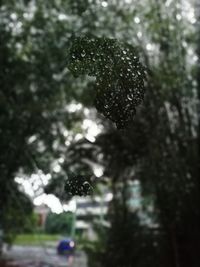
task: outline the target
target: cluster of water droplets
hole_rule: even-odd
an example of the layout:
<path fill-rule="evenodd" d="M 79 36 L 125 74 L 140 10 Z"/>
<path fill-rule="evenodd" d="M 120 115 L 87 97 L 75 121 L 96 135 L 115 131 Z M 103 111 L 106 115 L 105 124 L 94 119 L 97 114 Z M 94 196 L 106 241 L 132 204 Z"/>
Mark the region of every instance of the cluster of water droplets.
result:
<path fill-rule="evenodd" d="M 92 187 L 89 182 L 85 177 L 80 175 L 76 176 L 75 177 L 74 175 L 69 177 L 65 185 L 65 191 L 68 195 L 75 196 L 85 196 L 90 195 L 92 191 Z"/>
<path fill-rule="evenodd" d="M 134 48 L 129 45 L 121 43 L 114 39 L 90 37 L 80 37 L 73 40 L 68 56 L 68 67 L 75 76 L 86 74 L 96 77 L 95 90 L 96 88 L 96 96 L 95 105 L 98 111 L 104 115 L 107 118 L 116 123 L 117 128 L 125 128 L 133 121 L 133 117 L 136 111 L 136 106 L 140 104 L 144 96 L 144 85 L 145 73 L 144 68 L 139 61 L 138 57 L 136 55 Z"/>

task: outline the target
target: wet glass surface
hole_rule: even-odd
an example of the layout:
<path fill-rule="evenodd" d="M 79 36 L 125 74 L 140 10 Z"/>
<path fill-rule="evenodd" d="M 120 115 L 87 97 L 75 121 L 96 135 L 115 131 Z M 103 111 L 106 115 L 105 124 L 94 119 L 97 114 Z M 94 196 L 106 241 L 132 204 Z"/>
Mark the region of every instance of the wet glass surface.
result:
<path fill-rule="evenodd" d="M 49 1 L 37 0 L 4 1 L 0 2 L 0 259 L 0 265 L 26 267 L 47 266 L 116 267 L 199 267 L 200 237 L 199 126 L 200 86 L 200 6 L 197 0 L 142 0 L 53 0 Z M 58 255 L 58 245 L 61 240 L 70 240 L 74 254 Z"/>

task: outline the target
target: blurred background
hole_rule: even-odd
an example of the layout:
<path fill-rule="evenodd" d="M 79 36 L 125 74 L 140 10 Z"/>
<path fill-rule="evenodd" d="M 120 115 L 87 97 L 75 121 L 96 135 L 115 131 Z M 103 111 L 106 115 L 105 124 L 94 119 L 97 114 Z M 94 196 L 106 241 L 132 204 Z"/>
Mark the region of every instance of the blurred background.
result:
<path fill-rule="evenodd" d="M 199 109 L 200 87 L 200 3 L 196 0 L 58 0 L 1 0 L 0 5 L 0 252 L 0 266 L 33 267 L 61 266 L 88 267 L 200 267 L 200 201 L 199 164 Z M 130 128 L 123 130 L 117 130 L 114 124 L 96 111 L 94 104 L 95 95 L 94 79 L 88 76 L 73 77 L 67 67 L 67 55 L 72 36 L 83 36 L 88 34 L 98 37 L 113 38 L 133 46 L 137 51 L 141 62 L 147 70 L 144 100 L 138 108 Z M 90 184 L 92 193 L 86 196 L 78 196 L 65 190 L 66 183 L 84 177 Z M 64 241 L 67 252 L 61 250 Z"/>

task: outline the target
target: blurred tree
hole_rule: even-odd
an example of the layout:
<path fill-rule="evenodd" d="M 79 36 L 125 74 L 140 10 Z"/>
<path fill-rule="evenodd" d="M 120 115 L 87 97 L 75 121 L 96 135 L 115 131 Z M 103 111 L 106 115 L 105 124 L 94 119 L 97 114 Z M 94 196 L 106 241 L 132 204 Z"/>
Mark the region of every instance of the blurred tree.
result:
<path fill-rule="evenodd" d="M 45 224 L 45 232 L 49 233 L 50 234 L 65 234 L 69 236 L 70 236 L 72 228 L 73 218 L 73 214 L 70 212 L 64 212 L 60 214 L 50 213 L 48 215 Z"/>
<path fill-rule="evenodd" d="M 35 233 L 36 229 L 37 231 L 38 219 L 38 215 L 34 213 L 31 214 L 31 215 L 26 218 L 25 219 L 21 225 L 20 229 L 19 230 L 22 234 L 27 233 Z"/>
<path fill-rule="evenodd" d="M 68 40 L 68 30 L 66 25 L 59 19 L 60 10 L 56 0 L 49 3 L 42 3 L 42 1 L 22 1 L 18 2 L 12 1 L 2 1 L 0 9 L 0 32 L 2 41 L 0 45 L 1 56 L 0 91 L 0 106 L 1 111 L 0 124 L 0 138 L 1 142 L 0 147 L 1 152 L 0 159 L 1 184 L 0 191 L 0 224 L 4 231 L 5 240 L 7 235 L 11 236 L 16 224 L 13 223 L 17 213 L 22 226 L 24 216 L 28 215 L 30 209 L 22 208 L 25 204 L 25 195 L 21 198 L 16 197 L 23 194 L 19 191 L 19 187 L 15 181 L 16 174 L 20 172 L 26 176 L 34 172 L 39 172 L 48 173 L 52 172 L 56 162 L 62 156 L 65 140 L 64 134 L 66 127 L 70 127 L 73 118 L 73 124 L 83 116 L 81 114 L 73 113 L 69 113 L 66 107 L 66 103 L 75 98 L 74 89 L 70 94 L 71 87 L 68 86 L 70 82 L 70 78 L 66 76 L 67 71 L 65 65 L 65 52 Z M 28 204 L 31 201 L 26 197 Z"/>
<path fill-rule="evenodd" d="M 154 196 L 158 223 L 165 237 L 166 245 L 162 248 L 165 252 L 164 261 L 166 266 L 199 266 L 198 250 L 200 252 L 200 212 L 198 168 L 198 117 L 196 97 L 197 91 L 194 72 L 195 68 L 194 64 L 195 59 L 189 58 L 187 51 L 189 47 L 194 54 L 194 41 L 193 30 L 186 24 L 188 19 L 184 15 L 186 4 L 181 4 L 177 1 L 171 3 L 166 2 L 152 1 L 144 12 L 148 22 L 147 27 L 148 31 L 147 35 L 150 39 L 146 46 L 148 52 L 141 50 L 145 63 L 150 71 L 148 80 L 145 104 L 135 119 L 135 124 L 129 133 L 113 131 L 113 140 L 108 129 L 108 134 L 100 135 L 94 145 L 99 145 L 104 156 L 105 174 L 114 178 L 113 187 L 125 179 L 131 179 L 130 173 L 125 170 L 133 169 L 141 180 L 143 188 L 143 194 Z M 121 233 L 123 226 L 114 218 L 111 230 L 115 228 Z M 114 251 L 118 251 L 117 242 L 111 238 L 110 243 Z M 109 266 L 116 266 L 113 252 L 110 256 Z M 135 264 L 134 259 L 129 259 L 124 266 L 129 266 Z M 169 13 L 174 14 L 174 18 L 169 18 L 165 10 L 166 5 Z M 113 189 L 114 199 L 118 192 L 117 189 Z M 122 213 L 118 212 L 118 216 L 123 216 L 124 207 Z M 135 247 L 129 246 L 133 253 Z M 122 262 L 125 252 L 121 256 Z M 142 126 L 138 128 L 137 122 Z M 141 19 L 137 18 L 138 24 Z M 149 53 L 152 49 L 154 54 Z M 114 236 L 118 235 L 116 230 Z M 122 246 L 123 242 L 121 237 Z"/>

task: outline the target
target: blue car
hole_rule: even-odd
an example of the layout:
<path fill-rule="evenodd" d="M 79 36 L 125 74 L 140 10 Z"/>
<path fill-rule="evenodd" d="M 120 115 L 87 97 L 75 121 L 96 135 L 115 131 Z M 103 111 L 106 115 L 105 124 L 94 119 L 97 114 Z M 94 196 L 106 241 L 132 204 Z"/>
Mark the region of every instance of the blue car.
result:
<path fill-rule="evenodd" d="M 60 254 L 72 254 L 74 252 L 75 248 L 75 242 L 71 239 L 63 239 L 61 240 L 60 240 L 58 245 L 57 248 L 57 253 Z"/>

